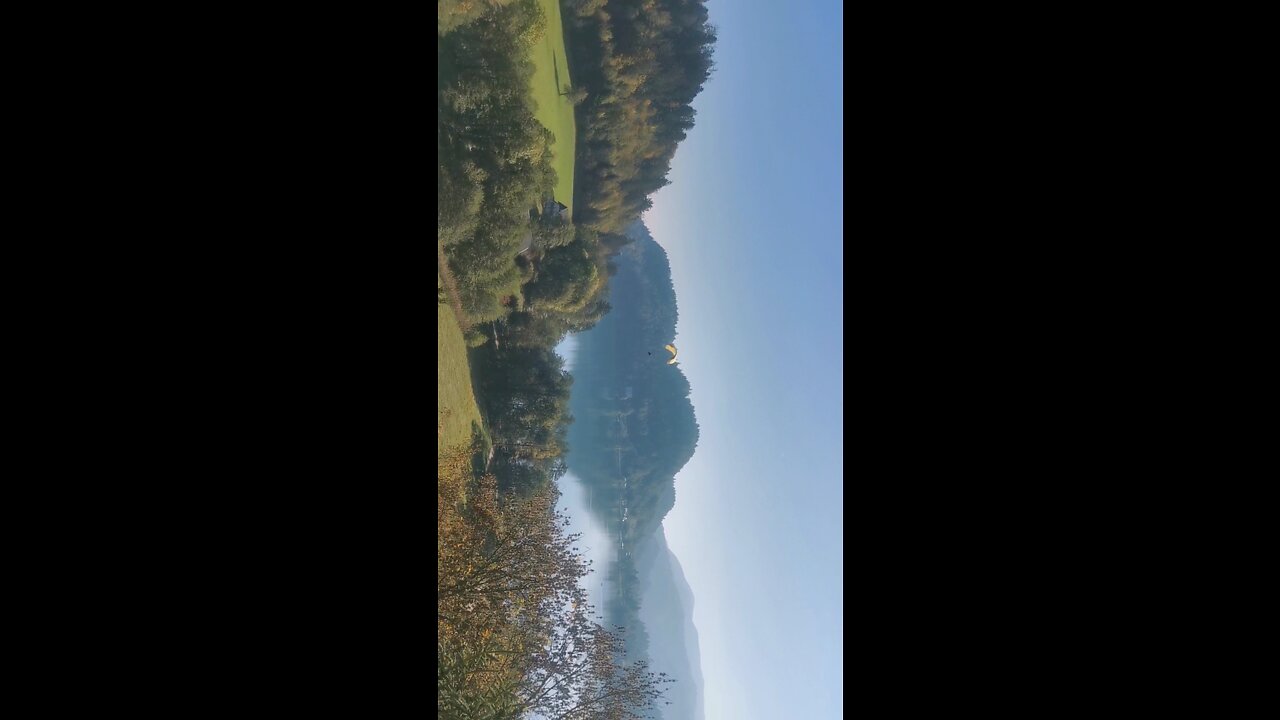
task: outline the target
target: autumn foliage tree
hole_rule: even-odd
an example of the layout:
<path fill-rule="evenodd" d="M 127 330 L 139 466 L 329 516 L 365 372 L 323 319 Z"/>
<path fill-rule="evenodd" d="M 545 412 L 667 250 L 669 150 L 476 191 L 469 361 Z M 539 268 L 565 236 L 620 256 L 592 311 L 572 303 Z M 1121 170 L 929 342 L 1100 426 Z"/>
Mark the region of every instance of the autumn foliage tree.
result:
<path fill-rule="evenodd" d="M 496 481 L 491 475 L 470 480 L 469 449 L 460 448 L 440 454 L 438 465 L 438 717 L 473 720 L 537 716 L 551 720 L 633 719 L 660 702 L 670 678 L 650 672 L 645 663 L 625 663 L 620 633 L 608 631 L 592 620 L 592 611 L 580 582 L 591 569 L 575 546 L 578 536 L 567 532 L 568 518 L 554 509 L 558 491 L 549 485 L 527 496 L 500 497 Z"/>

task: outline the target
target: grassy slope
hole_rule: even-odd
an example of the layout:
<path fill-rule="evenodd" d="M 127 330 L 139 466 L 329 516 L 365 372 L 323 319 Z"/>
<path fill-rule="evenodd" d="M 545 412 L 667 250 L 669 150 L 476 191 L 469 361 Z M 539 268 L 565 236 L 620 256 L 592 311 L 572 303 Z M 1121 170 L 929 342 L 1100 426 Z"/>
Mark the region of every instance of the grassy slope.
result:
<path fill-rule="evenodd" d="M 560 94 L 562 86 L 571 82 L 567 66 L 563 30 L 558 0 L 538 0 L 547 16 L 547 28 L 543 39 L 534 49 L 532 58 L 535 68 L 532 83 L 533 98 L 537 106 L 535 117 L 556 136 L 556 141 L 552 147 L 554 155 L 553 164 L 558 177 L 555 193 L 556 199 L 568 206 L 572 215 L 574 165 L 576 130 L 573 105 Z"/>
<path fill-rule="evenodd" d="M 438 303 L 438 418 L 443 416 L 446 409 L 450 412 L 444 419 L 442 431 L 438 441 L 438 452 L 452 445 L 469 443 L 472 435 L 472 423 L 480 425 L 482 421 L 472 389 L 466 344 L 453 312 L 448 305 Z"/>

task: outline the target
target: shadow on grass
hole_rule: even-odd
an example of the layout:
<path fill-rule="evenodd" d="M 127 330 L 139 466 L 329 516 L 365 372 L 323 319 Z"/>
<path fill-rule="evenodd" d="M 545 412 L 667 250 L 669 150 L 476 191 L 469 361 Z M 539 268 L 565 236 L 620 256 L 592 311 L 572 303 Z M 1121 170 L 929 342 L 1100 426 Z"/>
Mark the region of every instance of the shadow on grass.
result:
<path fill-rule="evenodd" d="M 558 74 L 558 59 L 555 52 L 552 50 L 553 60 L 553 72 L 555 80 L 555 87 L 556 91 L 559 96 L 564 96 L 567 94 L 562 91 L 563 87 Z"/>
<path fill-rule="evenodd" d="M 477 421 L 472 421 L 471 426 L 472 468 L 473 476 L 478 477 L 483 475 L 491 458 L 493 447 L 491 438 L 481 425 Z"/>

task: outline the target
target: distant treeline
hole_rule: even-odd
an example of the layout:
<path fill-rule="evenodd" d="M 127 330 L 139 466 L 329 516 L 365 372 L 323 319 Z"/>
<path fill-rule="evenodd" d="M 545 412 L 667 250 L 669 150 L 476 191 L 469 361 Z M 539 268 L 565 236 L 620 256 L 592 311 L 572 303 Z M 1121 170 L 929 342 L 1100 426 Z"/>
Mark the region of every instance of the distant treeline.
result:
<path fill-rule="evenodd" d="M 574 208 L 576 222 L 605 233 L 618 233 L 650 206 L 649 195 L 665 184 L 676 147 L 694 124 L 693 102 L 713 68 L 712 51 L 716 36 L 709 22 L 704 0 L 563 0 L 567 50 L 571 73 L 579 90 L 586 90 L 586 100 L 575 108 L 578 131 Z"/>

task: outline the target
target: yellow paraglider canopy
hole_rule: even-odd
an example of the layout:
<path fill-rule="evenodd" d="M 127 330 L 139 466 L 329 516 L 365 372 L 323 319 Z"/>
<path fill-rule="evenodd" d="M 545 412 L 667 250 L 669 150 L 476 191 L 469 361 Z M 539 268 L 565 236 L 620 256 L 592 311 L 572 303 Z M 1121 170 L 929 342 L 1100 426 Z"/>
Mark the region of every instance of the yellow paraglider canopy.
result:
<path fill-rule="evenodd" d="M 663 347 L 673 355 L 667 363 L 669 365 L 676 363 L 677 350 L 674 345 L 668 344 Z"/>

